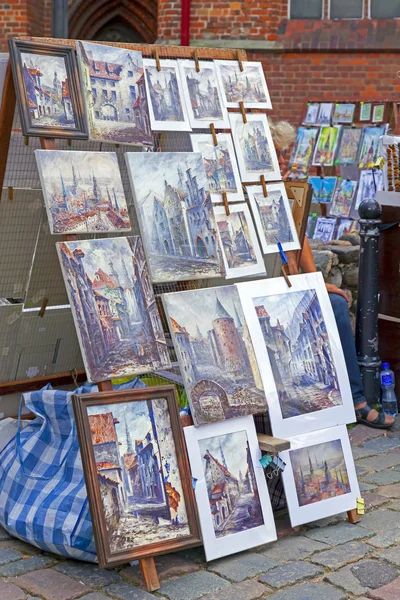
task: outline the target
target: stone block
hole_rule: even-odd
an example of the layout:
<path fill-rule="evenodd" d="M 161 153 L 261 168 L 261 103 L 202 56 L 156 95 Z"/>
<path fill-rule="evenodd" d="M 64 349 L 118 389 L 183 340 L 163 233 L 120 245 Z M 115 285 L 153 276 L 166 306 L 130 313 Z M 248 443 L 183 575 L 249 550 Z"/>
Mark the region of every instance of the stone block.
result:
<path fill-rule="evenodd" d="M 0 579 L 0 596 L 1 600 L 24 600 L 25 594 L 20 588 L 13 584 Z"/>
<path fill-rule="evenodd" d="M 53 563 L 55 560 L 47 556 L 42 555 L 28 558 L 9 563 L 0 567 L 0 577 L 16 577 L 32 571 L 46 567 Z"/>
<path fill-rule="evenodd" d="M 312 522 L 307 525 L 308 529 L 320 528 L 324 528 L 328 526 L 337 524 L 347 522 L 347 513 L 340 513 L 338 514 L 323 518 Z"/>
<path fill-rule="evenodd" d="M 326 282 L 336 286 L 340 288 L 342 284 L 343 280 L 343 278 L 341 270 L 339 267 L 332 267 L 330 272 L 326 278 Z"/>
<path fill-rule="evenodd" d="M 346 595 L 341 591 L 328 584 L 320 583 L 312 583 L 310 584 L 306 584 L 295 586 L 272 595 L 268 596 L 268 600 L 347 600 Z"/>
<path fill-rule="evenodd" d="M 360 251 L 360 246 L 332 246 L 331 249 L 332 252 L 335 253 L 339 260 L 339 264 L 345 264 L 358 263 L 359 259 Z"/>
<path fill-rule="evenodd" d="M 381 496 L 384 496 L 388 498 L 400 499 L 400 484 L 390 484 L 392 485 L 383 486 L 378 488 L 377 491 Z"/>
<path fill-rule="evenodd" d="M 343 240 L 339 239 L 340 240 L 332 240 L 329 242 L 329 246 L 351 246 L 352 244 L 348 241 Z"/>
<path fill-rule="evenodd" d="M 380 453 L 378 453 L 373 450 L 368 449 L 360 446 L 356 446 L 353 441 L 352 446 L 352 452 L 354 460 L 369 457 L 375 456 Z M 351 431 L 361 426 L 357 424 L 357 427 L 353 428 Z"/>
<path fill-rule="evenodd" d="M 371 490 L 375 490 L 377 486 L 375 485 L 368 484 L 361 481 L 359 483 L 360 491 L 363 492 L 367 492 Z"/>
<path fill-rule="evenodd" d="M 155 557 L 155 563 L 159 580 L 163 580 L 172 577 L 182 575 L 200 570 L 200 565 L 191 560 L 185 559 L 184 557 L 173 554 L 169 554 Z M 137 584 L 142 585 L 142 580 L 139 565 L 124 568 L 120 573 L 121 576 Z"/>
<path fill-rule="evenodd" d="M 82 562 L 65 560 L 56 565 L 54 569 L 74 579 L 84 583 L 84 584 L 93 589 L 99 588 L 105 586 L 121 581 L 121 577 L 116 571 L 101 569 L 98 566 Z"/>
<path fill-rule="evenodd" d="M 375 590 L 370 592 L 369 597 L 377 600 L 400 600 L 400 577 L 390 583 Z"/>
<path fill-rule="evenodd" d="M 262 554 L 258 554 L 249 552 L 244 552 L 230 557 L 221 559 L 214 561 L 209 565 L 208 569 L 230 580 L 237 582 L 254 577 L 271 569 L 279 565 L 281 563 L 273 559 L 269 558 Z"/>
<path fill-rule="evenodd" d="M 365 588 L 376 589 L 391 582 L 398 577 L 399 573 L 397 569 L 388 564 L 375 560 L 370 559 L 362 561 L 351 567 L 351 572 L 358 580 L 361 586 Z"/>
<path fill-rule="evenodd" d="M 102 591 L 113 598 L 117 600 L 155 600 L 155 596 L 135 586 L 125 583 L 115 583 L 103 589 Z"/>
<path fill-rule="evenodd" d="M 3 565 L 22 559 L 22 555 L 9 548 L 1 548 L 0 551 L 0 565 Z"/>
<path fill-rule="evenodd" d="M 388 470 L 383 470 L 372 474 L 366 475 L 363 479 L 365 482 L 378 485 L 383 486 L 400 482 L 400 471 L 398 471 L 387 469 Z"/>
<path fill-rule="evenodd" d="M 267 550 L 263 552 L 264 556 L 283 562 L 294 560 L 301 560 L 306 558 L 318 551 L 326 550 L 329 546 L 327 544 L 313 540 L 302 535 L 299 536 L 289 537 L 278 541 L 270 545 Z"/>
<path fill-rule="evenodd" d="M 378 437 L 384 437 L 384 431 L 382 430 L 374 429 L 363 424 L 358 424 L 350 430 L 349 433 L 349 437 L 351 444 L 358 445 L 362 444 L 368 440 Z M 372 468 L 364 467 L 370 470 L 376 470 Z"/>
<path fill-rule="evenodd" d="M 110 597 L 98 592 L 94 592 L 80 598 L 79 600 L 110 600 Z"/>
<path fill-rule="evenodd" d="M 364 515 L 360 521 L 359 526 L 368 530 L 371 530 L 377 533 L 384 531 L 400 530 L 400 524 L 397 519 L 395 513 L 391 511 L 383 509 L 383 510 L 376 511 L 370 512 Z"/>
<path fill-rule="evenodd" d="M 387 507 L 388 509 L 393 510 L 399 512 L 400 510 L 400 501 L 393 501 L 395 502 L 391 502 Z"/>
<path fill-rule="evenodd" d="M 400 545 L 394 547 L 388 548 L 380 551 L 373 554 L 373 556 L 381 560 L 384 560 L 400 568 Z"/>
<path fill-rule="evenodd" d="M 335 525 L 307 531 L 304 535 L 310 538 L 327 544 L 333 546 L 360 539 L 373 535 L 373 531 L 368 531 L 364 528 L 361 528 L 357 525 L 353 525 L 349 523 L 340 523 Z"/>
<path fill-rule="evenodd" d="M 363 446 L 366 450 L 371 450 L 375 453 L 384 453 L 399 447 L 400 445 L 400 439 L 398 438 L 380 437 L 375 439 L 367 441 Z"/>
<path fill-rule="evenodd" d="M 387 498 L 383 497 L 376 493 L 366 491 L 363 495 L 363 496 L 365 503 L 365 507 L 367 511 L 367 512 L 371 510 L 371 508 L 376 508 L 387 502 Z"/>
<path fill-rule="evenodd" d="M 392 545 L 400 542 L 400 531 L 397 529 L 381 532 L 373 537 L 366 540 L 368 544 L 375 548 L 387 548 Z"/>
<path fill-rule="evenodd" d="M 332 267 L 333 256 L 332 252 L 325 250 L 319 251 L 313 251 L 313 256 L 314 260 L 317 270 L 321 272 L 325 278 L 329 273 Z"/>
<path fill-rule="evenodd" d="M 280 588 L 297 583 L 303 580 L 312 578 L 323 573 L 323 570 L 309 563 L 302 561 L 293 561 L 276 567 L 259 578 L 259 581 L 267 584 L 274 588 Z"/>
<path fill-rule="evenodd" d="M 7 540 L 12 539 L 10 535 L 8 533 L 4 528 L 0 527 L 0 541 L 4 541 Z"/>
<path fill-rule="evenodd" d="M 371 552 L 371 547 L 363 542 L 348 542 L 344 544 L 323 552 L 318 553 L 312 556 L 310 560 L 315 563 L 333 569 L 337 569 L 351 562 L 354 562 L 364 557 Z"/>
<path fill-rule="evenodd" d="M 225 588 L 202 597 L 202 600 L 255 600 L 263 596 L 267 593 L 271 591 L 271 589 L 254 580 L 249 580 L 237 583 L 236 583 L 227 588 Z"/>
<path fill-rule="evenodd" d="M 358 579 L 353 574 L 351 570 L 354 565 L 348 565 L 335 572 L 327 574 L 324 578 L 324 580 L 336 586 L 341 588 L 347 592 L 356 595 L 354 596 L 359 596 L 363 594 L 367 594 L 370 588 L 363 587 L 360 583 Z"/>
<path fill-rule="evenodd" d="M 79 582 L 51 568 L 49 569 L 42 569 L 17 577 L 14 581 L 14 583 L 31 594 L 40 596 L 46 600 L 72 600 L 90 592 L 90 589 L 82 583 Z"/>
<path fill-rule="evenodd" d="M 357 288 L 358 284 L 359 270 L 358 265 L 348 265 L 342 269 L 343 285 L 347 286 L 351 288 Z"/>
<path fill-rule="evenodd" d="M 232 587 L 229 582 L 214 574 L 207 571 L 200 571 L 189 574 L 162 583 L 160 588 L 157 592 L 160 596 L 164 596 L 172 600 L 195 600 L 207 594 L 214 593 L 224 588 Z"/>
<path fill-rule="evenodd" d="M 367 469 L 371 471 L 383 471 L 387 469 L 395 466 L 400 465 L 400 450 L 395 450 L 384 456 L 379 455 L 374 457 L 365 458 L 356 461 L 357 466 Z M 355 429 L 357 429 L 362 426 L 358 425 Z"/>
<path fill-rule="evenodd" d="M 360 236 L 357 234 L 343 234 L 340 238 L 340 240 L 347 241 L 353 246 L 359 246 L 360 244 Z"/>

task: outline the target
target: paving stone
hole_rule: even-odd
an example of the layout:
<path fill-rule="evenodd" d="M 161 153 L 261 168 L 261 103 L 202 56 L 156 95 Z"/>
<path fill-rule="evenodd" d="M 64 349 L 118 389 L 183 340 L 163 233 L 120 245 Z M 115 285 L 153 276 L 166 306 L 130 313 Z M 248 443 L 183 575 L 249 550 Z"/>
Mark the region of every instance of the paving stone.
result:
<path fill-rule="evenodd" d="M 341 591 L 327 584 L 319 583 L 313 584 L 305 584 L 296 586 L 279 592 L 268 597 L 268 600 L 343 600 L 347 600 L 346 595 Z"/>
<path fill-rule="evenodd" d="M 275 568 L 260 577 L 259 581 L 267 584 L 275 588 L 281 588 L 298 582 L 303 580 L 312 578 L 323 573 L 322 569 L 303 561 L 293 561 L 295 562 L 290 562 Z"/>
<path fill-rule="evenodd" d="M 400 530 L 392 530 L 388 531 L 379 533 L 373 537 L 366 540 L 368 544 L 376 548 L 386 548 L 400 542 Z"/>
<path fill-rule="evenodd" d="M 1 600 L 24 600 L 25 594 L 20 588 L 13 584 L 0 579 L 0 596 Z"/>
<path fill-rule="evenodd" d="M 363 458 L 376 456 L 377 454 L 375 451 L 370 449 L 364 448 L 360 446 L 356 446 L 352 445 L 352 452 L 354 460 L 360 459 Z"/>
<path fill-rule="evenodd" d="M 155 563 L 159 579 L 161 580 L 176 576 L 200 570 L 200 565 L 181 556 L 177 556 L 174 554 L 170 554 L 157 557 L 155 557 Z M 120 575 L 128 580 L 140 585 L 142 584 L 142 580 L 139 565 L 135 565 L 126 568 L 120 571 Z"/>
<path fill-rule="evenodd" d="M 25 556 L 41 555 L 43 551 L 35 546 L 14 538 L 12 538 L 9 540 L 4 542 L 0 542 L 0 548 L 8 548 L 20 553 Z"/>
<path fill-rule="evenodd" d="M 350 440 L 352 445 L 360 445 L 370 439 L 379 437 L 383 437 L 385 432 L 382 430 L 374 429 L 365 425 L 361 424 L 357 424 L 357 426 L 348 431 Z"/>
<path fill-rule="evenodd" d="M 105 596 L 104 594 L 98 592 L 94 592 L 80 598 L 79 600 L 110 600 L 109 596 Z"/>
<path fill-rule="evenodd" d="M 281 564 L 277 561 L 267 557 L 265 555 L 248 552 L 237 554 L 231 557 L 220 559 L 212 562 L 208 568 L 211 571 L 215 572 L 224 577 L 233 581 L 238 582 L 248 578 L 252 578 L 273 568 Z"/>
<path fill-rule="evenodd" d="M 400 464 L 400 450 L 395 450 L 384 456 L 381 455 L 373 457 L 365 458 L 356 461 L 356 466 L 365 468 L 369 470 L 378 471 L 382 471 Z"/>
<path fill-rule="evenodd" d="M 0 527 L 0 541 L 2 541 L 12 539 L 10 535 L 8 533 L 4 528 Z"/>
<path fill-rule="evenodd" d="M 395 501 L 388 504 L 386 508 L 387 508 L 391 510 L 398 511 L 399 513 L 400 509 L 400 501 Z"/>
<path fill-rule="evenodd" d="M 351 571 L 353 575 L 357 578 L 361 586 L 370 588 L 371 589 L 376 589 L 391 582 L 399 576 L 399 570 L 381 561 L 369 559 L 362 561 L 357 564 L 352 566 Z"/>
<path fill-rule="evenodd" d="M 377 493 L 388 498 L 400 499 L 400 484 L 391 484 L 393 485 L 389 485 L 377 488 Z"/>
<path fill-rule="evenodd" d="M 86 585 L 91 588 L 97 588 L 109 585 L 113 583 L 121 582 L 121 578 L 117 571 L 101 569 L 98 566 L 76 561 L 68 561 L 68 560 L 60 563 L 55 566 L 54 569 L 85 584 Z"/>
<path fill-rule="evenodd" d="M 3 565 L 22 559 L 22 554 L 18 553 L 13 550 L 7 548 L 3 548 L 1 549 L 0 550 L 0 565 Z"/>
<path fill-rule="evenodd" d="M 370 592 L 370 597 L 377 600 L 400 600 L 400 578 L 399 578 L 380 588 Z"/>
<path fill-rule="evenodd" d="M 135 586 L 125 583 L 116 583 L 108 586 L 101 591 L 106 593 L 113 598 L 120 600 L 155 600 L 155 596 Z"/>
<path fill-rule="evenodd" d="M 366 475 L 372 471 L 372 469 L 367 469 L 362 467 L 356 466 L 356 473 L 358 478 L 361 478 Z"/>
<path fill-rule="evenodd" d="M 234 584 L 229 587 L 207 595 L 202 597 L 202 600 L 255 600 L 267 593 L 271 591 L 271 589 L 264 585 L 253 580 L 249 580 Z"/>
<path fill-rule="evenodd" d="M 334 569 L 338 569 L 348 563 L 353 562 L 362 558 L 371 551 L 371 547 L 363 542 L 349 542 L 344 544 L 323 552 L 318 553 L 312 556 L 310 560 L 315 563 Z"/>
<path fill-rule="evenodd" d="M 282 539 L 270 545 L 267 550 L 263 552 L 264 556 L 280 561 L 285 562 L 292 560 L 300 560 L 308 557 L 315 552 L 328 549 L 328 545 L 314 540 L 301 535 Z"/>
<path fill-rule="evenodd" d="M 19 560 L 0 567 L 0 576 L 7 577 L 16 577 L 24 574 L 34 570 L 43 568 L 49 565 L 55 561 L 51 558 L 43 555 L 41 556 L 36 556 L 25 559 Z"/>
<path fill-rule="evenodd" d="M 178 578 L 162 583 L 158 593 L 161 596 L 165 596 L 171 600 L 196 600 L 202 596 L 208 594 L 213 593 L 227 587 L 232 587 L 229 582 L 214 574 L 207 571 L 199 571 L 194 573 L 188 574 Z M 125 597 L 129 600 L 131 598 Z"/>
<path fill-rule="evenodd" d="M 369 531 L 365 528 L 361 528 L 357 525 L 353 525 L 349 523 L 340 523 L 340 524 L 317 529 L 312 529 L 303 534 L 308 537 L 317 541 L 323 542 L 328 544 L 334 546 L 372 535 L 374 531 Z"/>
<path fill-rule="evenodd" d="M 400 545 L 394 547 L 385 549 L 380 551 L 373 554 L 374 557 L 387 561 L 399 567 L 400 567 Z"/>
<path fill-rule="evenodd" d="M 381 438 L 376 438 L 372 440 L 367 441 L 362 447 L 368 450 L 372 450 L 377 453 L 383 453 L 398 447 L 400 446 L 400 438 L 379 437 Z"/>
<path fill-rule="evenodd" d="M 388 499 L 376 493 L 372 492 L 366 492 L 363 494 L 363 498 L 365 502 L 365 508 L 367 512 L 372 508 L 376 508 L 388 502 Z"/>
<path fill-rule="evenodd" d="M 340 513 L 338 514 L 323 518 L 312 522 L 307 525 L 307 529 L 321 528 L 340 523 L 347 522 L 347 513 Z"/>
<path fill-rule="evenodd" d="M 197 563 L 206 563 L 206 560 L 203 546 L 199 547 L 191 548 L 174 553 L 174 556 L 181 556 L 186 559 L 191 560 Z"/>
<path fill-rule="evenodd" d="M 395 470 L 388 469 L 382 471 L 367 475 L 368 476 L 363 477 L 363 481 L 373 484 L 382 485 L 387 485 L 396 483 L 400 483 L 400 472 Z"/>
<path fill-rule="evenodd" d="M 358 579 L 353 574 L 351 570 L 354 565 L 348 565 L 335 572 L 327 574 L 324 578 L 324 580 L 330 583 L 343 589 L 348 592 L 357 596 L 368 593 L 369 588 L 364 588 L 360 583 Z"/>
<path fill-rule="evenodd" d="M 377 485 L 367 484 L 362 481 L 359 482 L 360 491 L 364 492 L 376 489 Z"/>
<path fill-rule="evenodd" d="M 368 530 L 371 530 L 377 533 L 384 531 L 391 531 L 395 529 L 400 530 L 400 524 L 396 516 L 393 512 L 388 510 L 382 509 L 383 510 L 369 512 L 363 516 L 359 523 L 359 526 Z"/>
<path fill-rule="evenodd" d="M 44 598 L 44 600 L 72 600 L 90 592 L 90 589 L 82 583 L 78 582 L 67 576 L 51 568 L 49 569 L 42 569 L 17 577 L 14 581 L 15 584 L 30 593 Z"/>

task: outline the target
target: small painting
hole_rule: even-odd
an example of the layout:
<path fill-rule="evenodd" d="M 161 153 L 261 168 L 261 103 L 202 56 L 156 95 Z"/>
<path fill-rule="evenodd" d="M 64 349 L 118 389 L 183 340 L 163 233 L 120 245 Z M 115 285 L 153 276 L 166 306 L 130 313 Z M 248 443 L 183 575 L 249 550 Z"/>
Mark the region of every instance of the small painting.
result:
<path fill-rule="evenodd" d="M 320 128 L 320 133 L 315 150 L 312 164 L 315 166 L 333 166 L 335 157 L 335 154 L 338 142 L 341 126 L 324 126 Z"/>
<path fill-rule="evenodd" d="M 332 202 L 333 197 L 337 181 L 337 177 L 321 177 L 313 176 L 308 179 L 309 184 L 311 185 L 313 189 L 312 202 L 317 203 L 327 203 Z"/>
<path fill-rule="evenodd" d="M 155 152 L 153 153 L 129 153 L 125 154 L 141 231 L 148 259 L 152 282 L 157 283 L 173 281 L 219 277 L 223 271 L 223 264 L 219 246 L 214 215 L 203 164 L 203 156 L 199 153 L 183 153 Z"/>
<path fill-rule="evenodd" d="M 340 179 L 337 184 L 330 209 L 329 214 L 333 216 L 342 217 L 348 217 L 350 213 L 358 182 L 357 180 Z"/>
<path fill-rule="evenodd" d="M 374 123 L 379 123 L 384 121 L 385 108 L 385 104 L 378 104 L 373 106 L 373 110 L 372 121 Z"/>
<path fill-rule="evenodd" d="M 360 106 L 360 119 L 359 117 L 360 122 L 365 121 L 371 121 L 372 103 L 361 103 Z"/>
<path fill-rule="evenodd" d="M 179 418 L 174 386 L 166 386 L 122 391 L 113 391 L 73 396 L 73 400 L 79 439 L 99 562 L 101 568 L 114 566 L 137 558 L 183 548 L 200 536 L 195 514 L 193 493 L 191 489 L 189 468 Z"/>
<path fill-rule="evenodd" d="M 51 234 L 59 234 L 128 231 L 131 227 L 116 153 L 99 152 L 35 150 L 35 155 L 38 166 Z"/>
<path fill-rule="evenodd" d="M 231 206 L 229 217 L 226 213 L 225 207 L 221 206 L 214 207 L 214 213 L 216 221 L 220 243 L 222 250 L 226 274 L 226 279 L 243 277 L 260 274 L 266 274 L 264 260 L 258 242 L 256 233 L 248 206 L 244 203 Z"/>
<path fill-rule="evenodd" d="M 241 114 L 231 113 L 229 114 L 233 138 L 241 176 L 243 182 L 252 182 L 259 181 L 262 173 L 267 181 L 276 181 L 281 179 L 280 169 L 266 115 L 260 113 L 247 114 L 247 123 L 244 123 Z"/>
<path fill-rule="evenodd" d="M 154 131 L 191 131 L 191 128 L 184 98 L 183 89 L 178 68 L 177 60 L 160 60 L 160 70 L 157 69 L 156 59 L 143 59 L 145 74 L 145 81 L 149 108 L 151 129 Z"/>
<path fill-rule="evenodd" d="M 300 246 L 285 187 L 283 183 L 267 184 L 267 195 L 265 198 L 262 186 L 249 186 L 247 189 L 252 211 L 264 254 L 274 253 L 278 252 L 278 242 L 280 242 L 284 251 L 299 249 Z"/>
<path fill-rule="evenodd" d="M 215 64 L 209 61 L 198 61 L 199 69 L 197 72 L 195 60 L 179 60 L 178 63 L 182 84 L 184 97 L 189 117 L 190 124 L 193 129 L 207 128 L 212 122 L 217 129 L 229 129 L 229 122 L 227 110 L 222 100 L 217 79 Z"/>
<path fill-rule="evenodd" d="M 339 219 L 339 222 L 336 236 L 334 238 L 339 240 L 343 235 L 351 233 L 354 225 L 355 221 L 351 219 L 347 219 L 345 218 L 343 219 Z"/>
<path fill-rule="evenodd" d="M 222 133 L 217 135 L 217 145 L 215 145 L 211 134 L 191 134 L 192 147 L 194 152 L 201 152 L 203 159 L 205 172 L 212 201 L 218 203 L 223 201 L 222 195 L 225 191 L 229 202 L 244 201 L 243 189 L 239 173 L 231 135 Z"/>
<path fill-rule="evenodd" d="M 334 108 L 333 117 L 333 122 L 338 123 L 350 124 L 353 122 L 353 118 L 355 109 L 355 104 L 347 104 L 337 103 Z"/>
<path fill-rule="evenodd" d="M 68 295 L 80 344 L 88 380 L 94 382 L 140 374 L 170 367 L 170 362 L 161 322 L 149 277 L 142 244 L 139 236 L 61 242 L 57 243 L 57 248 Z"/>
<path fill-rule="evenodd" d="M 87 129 L 85 124 L 83 102 L 80 94 L 78 74 L 73 47 L 19 40 L 9 40 L 10 55 L 19 107 L 23 135 L 30 136 L 83 139 L 88 139 Z"/>
<path fill-rule="evenodd" d="M 362 127 L 343 127 L 340 138 L 337 156 L 336 163 L 340 165 L 355 165 L 357 162 L 359 148 L 363 131 Z"/>
<path fill-rule="evenodd" d="M 319 110 L 317 120 L 317 124 L 329 124 L 331 123 L 333 107 L 333 103 L 321 103 L 319 107 Z"/>
<path fill-rule="evenodd" d="M 379 140 L 381 136 L 385 135 L 386 131 L 386 124 L 381 126 L 375 126 L 365 127 L 359 157 L 359 163 L 358 165 L 360 169 L 370 169 L 374 166 L 379 154 Z"/>
<path fill-rule="evenodd" d="M 305 178 L 307 175 L 314 152 L 316 142 L 319 132 L 319 127 L 314 127 L 310 128 L 304 127 L 299 127 L 297 133 L 296 140 L 292 152 L 290 163 L 290 167 L 292 171 L 300 171 Z"/>
<path fill-rule="evenodd" d="M 334 218 L 318 217 L 316 223 L 315 229 L 314 230 L 313 239 L 316 240 L 318 239 L 325 243 L 327 243 L 334 239 L 334 234 L 336 226 L 336 219 Z"/>
<path fill-rule="evenodd" d="M 272 109 L 270 97 L 261 62 L 242 62 L 243 68 L 242 72 L 238 61 L 222 60 L 216 60 L 215 63 L 220 84 L 220 87 L 226 108 L 239 108 L 239 101 L 244 103 L 245 108 Z"/>
<path fill-rule="evenodd" d="M 368 169 L 361 172 L 358 187 L 356 201 L 354 208 L 354 211 L 358 211 L 358 209 L 362 201 L 366 199 L 376 199 L 376 191 L 383 191 L 383 174 L 381 170 L 376 170 Z"/>
<path fill-rule="evenodd" d="M 312 125 L 316 124 L 319 110 L 319 103 L 309 103 L 307 106 L 306 114 L 304 118 L 303 123 L 305 125 Z"/>
<path fill-rule="evenodd" d="M 195 425 L 234 418 L 239 416 L 264 412 L 266 408 L 266 401 L 253 348 L 250 341 L 246 321 L 241 307 L 236 285 L 164 294 L 163 301 L 192 414 Z"/>

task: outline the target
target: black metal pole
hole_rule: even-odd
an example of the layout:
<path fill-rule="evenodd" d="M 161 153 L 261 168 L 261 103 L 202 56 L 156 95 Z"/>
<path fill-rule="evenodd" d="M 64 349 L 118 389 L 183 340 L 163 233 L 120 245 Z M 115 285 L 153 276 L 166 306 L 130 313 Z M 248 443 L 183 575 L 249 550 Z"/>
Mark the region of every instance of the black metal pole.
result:
<path fill-rule="evenodd" d="M 364 391 L 364 395 L 369 406 L 379 402 L 380 394 L 379 374 L 381 363 L 378 346 L 378 244 L 380 232 L 379 228 L 381 212 L 381 208 L 378 202 L 372 199 L 366 199 L 359 206 L 360 226 L 360 256 L 358 290 L 356 329 L 356 345 L 358 361 L 360 368 Z"/>
<path fill-rule="evenodd" d="M 51 32 L 53 38 L 68 39 L 68 0 L 52 0 L 52 23 Z"/>

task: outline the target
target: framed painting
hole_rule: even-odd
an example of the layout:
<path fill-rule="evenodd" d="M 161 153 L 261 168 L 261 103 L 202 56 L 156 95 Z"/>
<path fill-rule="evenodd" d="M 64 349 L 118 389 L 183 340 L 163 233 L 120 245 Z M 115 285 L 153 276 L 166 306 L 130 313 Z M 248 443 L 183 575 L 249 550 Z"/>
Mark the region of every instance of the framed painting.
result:
<path fill-rule="evenodd" d="M 171 365 L 161 322 L 148 273 L 143 247 L 139 236 L 124 237 L 60 242 L 56 243 L 59 258 L 84 362 L 88 381 L 94 382 L 146 373 L 167 368 Z"/>
<path fill-rule="evenodd" d="M 312 202 L 317 203 L 328 203 L 332 201 L 336 186 L 337 182 L 337 177 L 328 177 L 314 176 L 308 178 L 308 183 L 312 186 L 313 190 L 312 198 Z"/>
<path fill-rule="evenodd" d="M 153 146 L 153 139 L 150 123 L 144 79 L 142 52 L 102 44 L 86 42 L 77 42 L 76 46 L 82 89 L 86 110 L 90 138 L 96 141 L 112 143 L 132 144 L 138 146 Z"/>
<path fill-rule="evenodd" d="M 279 454 L 286 465 L 282 475 L 291 523 L 293 527 L 355 509 L 357 499 L 361 496 L 349 439 L 346 426 L 342 425 L 302 435 L 295 436 L 290 439 L 291 449 Z"/>
<path fill-rule="evenodd" d="M 207 561 L 212 560 L 277 540 L 274 519 L 264 473 L 259 461 L 261 457 L 253 418 L 249 416 L 218 423 L 209 424 L 198 428 L 191 426 L 184 429 L 192 476 L 196 481 L 195 492 L 204 547 Z"/>
<path fill-rule="evenodd" d="M 132 390 L 99 392 L 73 396 L 73 404 L 99 564 L 101 568 L 113 567 L 136 559 L 187 548 L 201 543 L 195 500 L 191 483 L 188 459 L 179 418 L 178 405 L 174 386 L 159 386 Z"/>
<path fill-rule="evenodd" d="M 379 140 L 386 133 L 387 127 L 385 124 L 380 126 L 369 126 L 364 128 L 364 132 L 358 160 L 358 167 L 361 169 L 370 169 L 374 166 L 379 154 Z"/>
<path fill-rule="evenodd" d="M 358 154 L 363 131 L 362 127 L 343 127 L 341 132 L 338 149 L 337 156 L 335 163 L 339 165 L 355 165 L 357 162 Z"/>
<path fill-rule="evenodd" d="M 350 215 L 352 218 L 359 219 L 358 210 L 361 203 L 364 199 L 376 199 L 376 191 L 382 191 L 384 186 L 382 170 L 378 170 L 368 169 L 361 171 L 357 192 L 356 201 Z"/>
<path fill-rule="evenodd" d="M 214 146 L 213 136 L 210 134 L 191 134 L 191 139 L 192 147 L 194 152 L 201 152 L 203 158 L 204 168 L 212 201 L 218 203 L 223 202 L 222 192 L 226 192 L 229 202 L 244 201 L 244 196 L 231 135 L 229 134 L 221 133 L 217 135 L 218 146 Z"/>
<path fill-rule="evenodd" d="M 248 329 L 236 285 L 218 287 L 163 294 L 162 299 L 183 379 L 195 426 L 216 421 L 265 412 L 267 405 L 254 350 L 248 334 Z"/>
<path fill-rule="evenodd" d="M 352 231 L 353 225 L 356 222 L 351 219 L 348 219 L 344 218 L 339 220 L 336 237 L 334 238 L 339 240 L 343 235 L 348 234 Z"/>
<path fill-rule="evenodd" d="M 348 217 L 350 213 L 358 183 L 358 180 L 340 179 L 337 184 L 329 212 L 330 215 L 338 217 Z"/>
<path fill-rule="evenodd" d="M 242 63 L 243 67 L 243 71 L 240 70 L 239 62 L 230 60 L 216 60 L 215 63 L 221 91 L 224 103 L 227 108 L 239 108 L 239 102 L 243 102 L 245 108 L 266 109 L 272 109 L 272 105 L 264 73 L 261 62 L 251 62 L 245 61 Z"/>
<path fill-rule="evenodd" d="M 385 120 L 386 104 L 376 104 L 373 106 L 372 117 L 372 122 L 375 123 L 381 123 Z"/>
<path fill-rule="evenodd" d="M 284 439 L 296 435 L 355 421 L 353 402 L 344 356 L 329 296 L 321 272 L 291 276 L 292 287 L 288 287 L 284 277 L 237 284 L 239 294 L 258 362 L 267 399 L 273 435 Z"/>
<path fill-rule="evenodd" d="M 177 60 L 164 59 L 160 61 L 161 69 L 158 71 L 155 59 L 143 59 L 145 78 L 145 82 L 149 108 L 151 129 L 154 131 L 191 131 L 191 128 L 185 102 L 183 88 L 179 72 Z"/>
<path fill-rule="evenodd" d="M 229 113 L 233 139 L 241 177 L 243 182 L 255 182 L 260 180 L 262 173 L 267 181 L 276 181 L 281 180 L 281 175 L 278 161 L 267 119 L 265 114 L 257 113 L 247 114 L 247 123 L 244 123 L 241 114 L 233 113 Z"/>
<path fill-rule="evenodd" d="M 84 113 L 84 106 L 80 91 L 78 73 L 74 51 L 73 47 L 20 40 L 9 40 L 9 48 L 23 136 L 49 137 L 75 139 L 88 139 L 88 133 Z"/>
<path fill-rule="evenodd" d="M 194 60 L 186 60 L 180 59 L 178 63 L 181 78 L 184 97 L 191 127 L 194 129 L 201 129 L 208 128 L 212 122 L 216 129 L 230 129 L 227 109 L 222 99 L 217 78 L 215 64 L 210 61 L 199 61 L 198 63 L 200 70 L 196 71 L 196 64 Z"/>
<path fill-rule="evenodd" d="M 351 124 L 353 121 L 354 114 L 356 105 L 354 104 L 336 103 L 333 110 L 333 119 L 332 119 L 334 123 Z"/>
<path fill-rule="evenodd" d="M 372 103 L 360 103 L 360 114 L 359 118 L 360 122 L 367 122 L 371 121 Z"/>
<path fill-rule="evenodd" d="M 324 243 L 330 242 L 334 237 L 336 225 L 336 218 L 318 217 L 316 221 L 316 225 L 314 231 L 312 239 L 316 240 L 320 240 Z"/>
<path fill-rule="evenodd" d="M 247 190 L 251 208 L 261 244 L 264 254 L 276 253 L 278 250 L 277 243 L 280 242 L 284 251 L 295 250 L 300 249 L 300 245 L 287 195 L 286 189 L 283 183 L 267 184 L 267 197 L 265 197 L 261 186 L 248 186 Z"/>
<path fill-rule="evenodd" d="M 290 159 L 289 168 L 293 171 L 301 172 L 302 176 L 306 178 L 314 152 L 316 142 L 319 132 L 319 127 L 298 127 L 296 138 Z"/>
<path fill-rule="evenodd" d="M 307 106 L 306 113 L 303 120 L 303 124 L 306 125 L 313 125 L 317 123 L 317 119 L 319 110 L 319 103 L 309 103 Z"/>
<path fill-rule="evenodd" d="M 321 103 L 319 106 L 319 110 L 317 118 L 317 124 L 323 125 L 330 124 L 332 119 L 333 103 Z"/>
<path fill-rule="evenodd" d="M 120 232 L 129 231 L 131 226 L 116 153 L 112 152 L 98 152 L 46 150 L 36 149 L 35 154 L 50 227 L 51 234 L 93 233 L 100 232 Z"/>
<path fill-rule="evenodd" d="M 226 279 L 237 278 L 258 275 L 266 275 L 264 260 L 259 245 L 249 208 L 246 203 L 241 203 L 230 206 L 230 216 L 226 215 L 226 211 L 224 206 L 215 206 L 214 211 L 219 239 L 223 257 L 226 275 Z"/>
<path fill-rule="evenodd" d="M 314 153 L 312 165 L 317 166 L 333 166 L 340 133 L 341 125 L 337 126 L 323 126 L 320 128 L 320 132 Z"/>
<path fill-rule="evenodd" d="M 148 259 L 151 277 L 153 283 L 220 277 L 224 270 L 216 228 L 216 224 L 209 192 L 201 153 L 180 153 L 157 152 L 153 153 L 125 153 L 140 228 Z"/>

